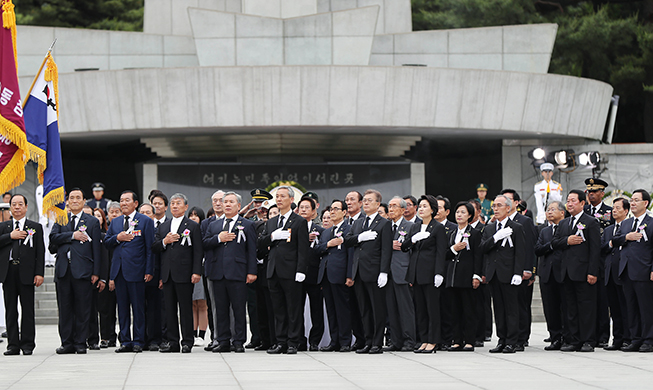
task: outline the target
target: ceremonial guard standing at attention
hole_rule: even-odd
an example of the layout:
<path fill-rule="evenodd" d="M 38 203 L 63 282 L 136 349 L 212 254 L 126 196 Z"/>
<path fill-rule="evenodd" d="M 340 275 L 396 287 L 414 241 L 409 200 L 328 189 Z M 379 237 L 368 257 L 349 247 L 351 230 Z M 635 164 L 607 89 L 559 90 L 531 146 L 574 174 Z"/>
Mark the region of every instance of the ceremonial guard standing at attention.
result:
<path fill-rule="evenodd" d="M 546 220 L 546 208 L 549 203 L 553 201 L 562 201 L 562 185 L 552 179 L 554 167 L 552 163 L 544 163 L 540 165 L 540 169 L 543 180 L 534 185 L 534 195 L 536 204 L 537 212 L 536 220 L 537 224 L 544 224 Z"/>

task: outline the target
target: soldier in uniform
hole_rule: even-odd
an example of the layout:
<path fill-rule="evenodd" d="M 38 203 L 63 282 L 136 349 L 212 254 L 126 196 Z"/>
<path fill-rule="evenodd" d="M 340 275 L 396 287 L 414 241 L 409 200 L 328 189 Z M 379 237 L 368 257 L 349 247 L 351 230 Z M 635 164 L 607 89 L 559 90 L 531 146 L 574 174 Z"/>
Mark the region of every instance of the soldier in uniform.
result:
<path fill-rule="evenodd" d="M 107 215 L 107 207 L 110 200 L 105 198 L 104 199 L 104 194 L 105 188 L 104 184 L 100 182 L 95 182 L 92 186 L 93 199 L 90 199 L 85 203 L 93 209 L 98 208 L 102 210 Z"/>
<path fill-rule="evenodd" d="M 540 169 L 543 180 L 534 185 L 534 195 L 537 208 L 537 213 L 536 220 L 537 224 L 544 224 L 546 221 L 546 208 L 548 203 L 554 201 L 562 201 L 562 185 L 552 179 L 554 166 L 550 163 L 544 163 L 540 165 Z"/>
<path fill-rule="evenodd" d="M 245 218 L 254 221 L 266 221 L 267 208 L 262 207 L 265 201 L 272 199 L 272 195 L 267 191 L 263 189 L 259 188 L 254 188 L 250 193 L 253 200 L 238 213 Z"/>
<path fill-rule="evenodd" d="M 492 201 L 486 198 L 488 190 L 487 184 L 482 183 L 478 184 L 476 189 L 478 197 L 476 199 L 481 205 L 481 211 L 484 221 L 485 222 L 489 220 L 493 215 L 492 206 Z"/>
<path fill-rule="evenodd" d="M 605 194 L 604 190 L 609 185 L 604 180 L 597 178 L 589 178 L 585 180 L 588 203 L 584 208 L 584 212 L 589 214 L 594 217 L 599 221 L 601 229 L 601 235 L 605 228 L 613 224 L 614 220 L 612 216 L 612 207 L 605 204 L 602 200 Z"/>

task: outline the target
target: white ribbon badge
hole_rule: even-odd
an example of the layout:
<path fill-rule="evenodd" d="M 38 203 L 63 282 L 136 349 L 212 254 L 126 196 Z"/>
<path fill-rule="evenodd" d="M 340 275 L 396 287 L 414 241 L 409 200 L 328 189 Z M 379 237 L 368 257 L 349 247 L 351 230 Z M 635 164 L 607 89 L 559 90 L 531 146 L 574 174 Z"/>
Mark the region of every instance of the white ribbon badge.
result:
<path fill-rule="evenodd" d="M 246 237 L 243 230 L 241 229 L 239 229 L 239 231 L 237 239 L 237 243 L 241 243 L 240 242 L 242 236 L 243 242 L 246 242 Z"/>
<path fill-rule="evenodd" d="M 512 249 L 513 246 L 513 242 L 511 238 L 511 236 L 507 236 L 509 237 L 504 238 L 502 244 L 503 247 L 507 246 L 506 245 L 507 242 Z"/>
<path fill-rule="evenodd" d="M 576 234 L 578 236 L 579 236 L 584 240 L 582 241 L 586 241 L 585 236 L 584 238 L 583 230 L 579 229 Z"/>
<path fill-rule="evenodd" d="M 29 246 L 32 247 L 33 247 L 33 234 L 28 233 L 28 234 L 23 243 L 23 245 L 27 245 L 29 242 Z"/>

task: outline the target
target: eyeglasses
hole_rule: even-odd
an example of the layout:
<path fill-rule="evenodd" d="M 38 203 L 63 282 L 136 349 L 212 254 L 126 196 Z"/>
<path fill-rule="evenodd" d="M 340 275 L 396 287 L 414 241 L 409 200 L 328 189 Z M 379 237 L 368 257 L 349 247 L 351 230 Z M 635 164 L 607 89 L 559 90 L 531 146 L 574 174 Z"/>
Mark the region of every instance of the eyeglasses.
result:
<path fill-rule="evenodd" d="M 365 203 L 371 203 L 376 202 L 376 199 L 368 198 L 363 198 L 362 202 Z"/>
<path fill-rule="evenodd" d="M 330 210 L 335 211 L 340 211 L 343 209 L 341 208 L 335 207 L 331 207 Z"/>
<path fill-rule="evenodd" d="M 492 204 L 491 208 L 500 208 L 505 206 L 504 204 L 500 203 L 495 203 L 493 204 Z"/>
<path fill-rule="evenodd" d="M 389 209 L 402 208 L 401 206 L 393 204 L 389 205 L 388 206 Z"/>

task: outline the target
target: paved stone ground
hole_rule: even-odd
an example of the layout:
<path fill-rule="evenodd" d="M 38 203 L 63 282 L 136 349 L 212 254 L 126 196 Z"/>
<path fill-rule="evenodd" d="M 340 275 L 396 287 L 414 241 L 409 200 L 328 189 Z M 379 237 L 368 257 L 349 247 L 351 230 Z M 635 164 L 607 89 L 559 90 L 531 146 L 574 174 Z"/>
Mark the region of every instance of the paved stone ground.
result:
<path fill-rule="evenodd" d="M 530 346 L 525 352 L 509 355 L 487 353 L 497 339 L 472 353 L 439 352 L 435 354 L 421 355 L 410 353 L 385 353 L 381 355 L 364 355 L 316 352 L 302 352 L 294 356 L 270 356 L 263 352 L 248 351 L 244 354 L 226 354 L 208 353 L 197 347 L 189 354 L 163 354 L 156 352 L 146 352 L 138 354 L 116 354 L 111 350 L 91 351 L 86 355 L 57 355 L 53 352 L 59 344 L 57 327 L 53 325 L 37 326 L 37 346 L 33 356 L 0 356 L 0 389 L 68 389 L 72 388 L 121 389 L 178 389 L 182 388 L 247 389 L 318 389 L 384 389 L 430 388 L 451 389 L 513 389 L 519 387 L 534 389 L 653 389 L 653 354 L 610 352 L 599 350 L 593 353 L 544 352 L 545 323 L 534 323 Z M 5 342 L 0 344 L 0 349 L 7 348 Z"/>

